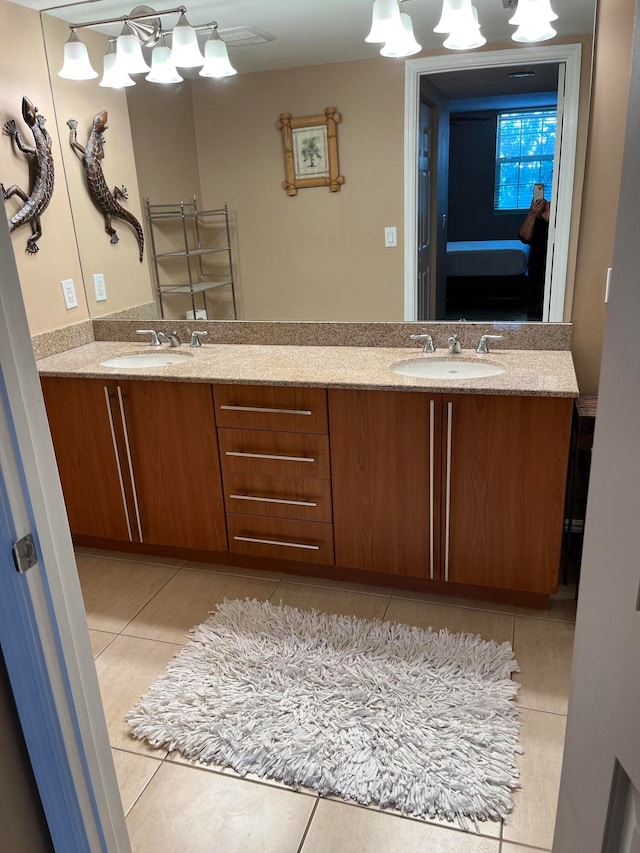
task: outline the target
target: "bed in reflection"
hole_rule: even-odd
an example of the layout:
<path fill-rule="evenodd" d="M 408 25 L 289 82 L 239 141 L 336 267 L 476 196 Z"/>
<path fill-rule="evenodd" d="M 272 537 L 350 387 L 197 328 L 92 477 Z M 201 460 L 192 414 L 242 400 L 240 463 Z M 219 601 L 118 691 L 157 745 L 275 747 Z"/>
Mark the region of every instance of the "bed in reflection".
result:
<path fill-rule="evenodd" d="M 456 241 L 447 243 L 447 278 L 446 303 L 447 317 L 465 312 L 465 316 L 478 311 L 497 311 L 516 318 L 525 311 L 526 281 L 529 253 L 529 246 L 517 240 L 488 240 L 484 241 Z"/>

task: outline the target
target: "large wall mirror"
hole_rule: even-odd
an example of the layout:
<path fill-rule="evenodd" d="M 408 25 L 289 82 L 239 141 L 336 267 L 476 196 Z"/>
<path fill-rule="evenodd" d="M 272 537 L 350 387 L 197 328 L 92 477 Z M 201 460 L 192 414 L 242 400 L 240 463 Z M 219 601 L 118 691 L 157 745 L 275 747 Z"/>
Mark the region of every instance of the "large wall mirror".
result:
<path fill-rule="evenodd" d="M 555 23 L 559 38 L 536 47 L 514 45 L 508 20 L 513 12 L 493 0 L 476 3 L 487 48 L 471 52 L 442 51 L 442 37 L 432 33 L 439 11 L 422 1 L 408 4 L 418 40 L 431 55 L 409 61 L 380 58 L 377 46 L 363 42 L 371 22 L 371 0 L 331 1 L 314 7 L 282 0 L 263 5 L 247 0 L 188 6 L 189 22 L 204 25 L 214 13 L 238 75 L 212 81 L 181 68 L 182 82 L 160 86 L 135 75 L 136 85 L 118 90 L 58 76 L 70 24 L 129 14 L 133 10 L 120 0 L 55 8 L 41 14 L 64 167 L 91 316 L 264 320 L 385 321 L 436 319 L 568 320 L 566 283 L 572 281 L 586 140 L 595 0 L 574 0 Z M 336 107 L 342 118 L 337 130 L 340 171 L 346 180 L 338 193 L 323 187 L 304 188 L 291 198 L 283 188 L 285 171 L 279 115 L 307 116 L 322 113 L 326 107 Z M 136 235 L 126 222 L 114 220 L 120 242 L 112 243 L 86 190 L 81 160 L 72 147 L 67 120 L 76 120 L 79 143 L 86 144 L 94 117 L 105 109 L 108 115 L 102 166 L 109 187 L 126 185 L 129 198 L 121 202 L 144 225 L 145 257 L 139 263 Z M 532 251 L 517 236 L 532 201 L 533 184 L 545 184 L 542 193 L 551 206 L 542 280 L 533 294 L 529 276 Z M 121 25 L 100 25 L 78 31 L 97 72 Z M 235 293 L 226 285 L 225 217 L 198 218 L 198 234 L 187 212 L 227 209 Z M 176 214 L 150 224 L 147 207 Z M 184 259 L 185 239 L 189 248 L 220 249 Z M 384 245 L 388 228 L 395 229 L 398 245 Z M 178 22 L 168 15 L 162 22 L 169 30 Z"/>

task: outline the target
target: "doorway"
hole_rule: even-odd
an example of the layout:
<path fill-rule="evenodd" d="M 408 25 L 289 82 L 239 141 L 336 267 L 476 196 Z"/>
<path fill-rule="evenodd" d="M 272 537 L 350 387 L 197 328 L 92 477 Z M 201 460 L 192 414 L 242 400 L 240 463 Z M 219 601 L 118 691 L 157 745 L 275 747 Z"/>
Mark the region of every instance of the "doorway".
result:
<path fill-rule="evenodd" d="M 573 192 L 579 98 L 580 45 L 562 45 L 413 60 L 405 65 L 405 320 L 517 320 L 538 319 L 558 322 L 563 320 L 572 209 L 579 203 Z M 543 254 L 543 280 L 537 306 L 528 305 L 528 252 L 516 233 L 530 206 L 532 183 L 544 183 L 545 198 L 550 202 L 547 249 Z M 525 110 L 541 130 L 538 143 L 545 149 L 543 158 L 531 156 L 518 164 L 501 163 L 496 143 L 499 121 L 506 128 L 510 114 Z M 499 194 L 500 175 L 513 178 L 514 171 L 537 177 L 512 198 Z M 428 179 L 424 174 L 424 105 L 430 108 Z M 480 132 L 483 154 L 478 146 L 460 160 L 459 148 L 468 144 L 471 127 Z M 503 232 L 511 244 L 488 248 L 482 244 L 500 239 Z M 429 222 L 429 262 L 425 264 L 425 222 Z M 455 172 L 457 189 L 449 184 L 449 175 Z M 527 77 L 509 77 L 510 73 L 532 75 Z"/>

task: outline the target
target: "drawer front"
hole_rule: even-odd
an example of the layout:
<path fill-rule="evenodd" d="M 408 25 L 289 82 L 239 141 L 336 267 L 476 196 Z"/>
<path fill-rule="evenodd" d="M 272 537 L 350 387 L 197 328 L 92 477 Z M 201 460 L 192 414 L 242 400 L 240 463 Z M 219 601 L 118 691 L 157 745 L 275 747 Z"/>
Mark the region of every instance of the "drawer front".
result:
<path fill-rule="evenodd" d="M 332 518 L 330 481 L 325 479 L 308 479 L 226 471 L 224 475 L 225 504 L 227 513 L 239 513 L 250 515 L 269 516 L 320 522 L 331 522 Z"/>
<path fill-rule="evenodd" d="M 223 427 L 327 434 L 328 428 L 326 390 L 314 388 L 226 385 L 214 385 L 214 391 L 217 425 Z"/>
<path fill-rule="evenodd" d="M 227 429 L 219 429 L 218 433 L 222 468 L 226 471 L 248 473 L 261 473 L 288 477 L 330 479 L 330 464 L 328 436 L 322 435 L 253 430 Z"/>
<path fill-rule="evenodd" d="M 249 555 L 316 563 L 330 565 L 334 564 L 333 528 L 331 524 L 265 517 L 229 514 L 227 517 L 230 551 Z"/>

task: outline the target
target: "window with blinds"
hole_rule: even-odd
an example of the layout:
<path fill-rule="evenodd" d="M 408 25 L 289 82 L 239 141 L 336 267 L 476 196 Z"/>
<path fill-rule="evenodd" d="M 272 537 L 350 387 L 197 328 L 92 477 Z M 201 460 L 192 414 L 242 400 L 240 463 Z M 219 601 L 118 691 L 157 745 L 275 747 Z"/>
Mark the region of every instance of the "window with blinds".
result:
<path fill-rule="evenodd" d="M 550 199 L 555 146 L 557 113 L 555 109 L 516 110 L 497 115 L 496 152 L 496 169 L 494 207 L 496 211 L 528 210 L 533 197 L 533 183 L 545 184 L 545 198 Z"/>

